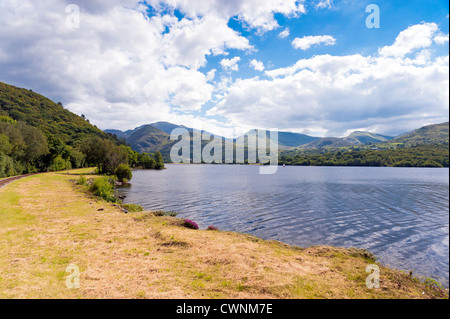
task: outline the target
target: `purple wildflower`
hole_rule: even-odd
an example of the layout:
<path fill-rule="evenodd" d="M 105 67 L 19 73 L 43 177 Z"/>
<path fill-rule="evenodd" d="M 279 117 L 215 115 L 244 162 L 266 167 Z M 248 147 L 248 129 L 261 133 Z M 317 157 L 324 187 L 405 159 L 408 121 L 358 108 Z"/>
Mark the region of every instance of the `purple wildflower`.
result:
<path fill-rule="evenodd" d="M 199 227 L 197 223 L 191 220 L 187 219 L 184 222 L 184 226 L 188 228 L 195 229 L 199 229 Z"/>

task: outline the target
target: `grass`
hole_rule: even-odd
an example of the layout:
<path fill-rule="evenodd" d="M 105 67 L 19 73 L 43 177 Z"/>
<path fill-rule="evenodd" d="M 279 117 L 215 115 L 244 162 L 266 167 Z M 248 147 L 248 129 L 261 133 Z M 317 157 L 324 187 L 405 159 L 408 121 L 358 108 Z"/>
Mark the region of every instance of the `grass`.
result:
<path fill-rule="evenodd" d="M 120 208 L 91 195 L 84 187 L 68 181 L 76 176 L 88 175 L 90 170 L 77 170 L 67 172 L 36 175 L 13 182 L 0 189 L 0 290 L 0 298 L 444 298 L 449 297 L 433 282 L 423 283 L 403 272 L 380 266 L 380 289 L 368 289 L 364 283 L 368 275 L 365 271 L 368 264 L 374 263 L 373 256 L 366 251 L 322 246 L 305 248 L 294 247 L 275 241 L 266 241 L 250 235 L 220 231 L 194 230 L 183 227 L 183 220 L 168 216 L 156 216 L 152 212 L 123 213 Z M 80 289 L 69 289 L 64 285 L 69 274 L 66 269 L 69 264 L 76 264 L 80 271 Z"/>

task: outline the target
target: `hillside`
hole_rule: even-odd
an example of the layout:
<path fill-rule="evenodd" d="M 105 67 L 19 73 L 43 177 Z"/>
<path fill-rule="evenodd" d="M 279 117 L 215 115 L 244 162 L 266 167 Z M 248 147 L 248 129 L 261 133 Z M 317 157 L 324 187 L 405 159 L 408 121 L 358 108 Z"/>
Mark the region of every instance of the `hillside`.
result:
<path fill-rule="evenodd" d="M 303 134 L 290 132 L 286 132 L 280 131 L 278 134 L 278 145 L 280 149 L 284 149 L 288 148 L 297 147 L 304 145 L 308 143 L 313 142 L 319 139 L 318 137 L 314 137 Z M 233 140 L 235 141 L 245 135 L 246 136 L 255 136 L 259 130 L 252 130 L 247 132 L 241 136 Z M 269 140 L 270 137 L 270 132 L 267 130 L 266 135 Z"/>
<path fill-rule="evenodd" d="M 336 148 L 349 147 L 367 144 L 371 143 L 373 144 L 382 142 L 386 142 L 392 139 L 392 137 L 369 132 L 355 131 L 346 137 L 340 138 L 334 137 L 330 137 L 320 138 L 312 142 L 302 145 L 301 148 L 306 149 Z"/>
<path fill-rule="evenodd" d="M 57 171 L 65 169 L 82 167 L 94 163 L 89 161 L 95 157 L 87 153 L 86 143 L 90 140 L 95 147 L 91 148 L 97 153 L 105 151 L 101 156 L 103 161 L 108 161 L 115 166 L 120 162 L 125 162 L 128 157 L 125 150 L 116 145 L 118 141 L 112 136 L 91 125 L 88 120 L 67 110 L 59 103 L 55 103 L 47 98 L 30 90 L 20 88 L 0 82 L 0 177 L 47 171 Z"/>
<path fill-rule="evenodd" d="M 406 148 L 407 147 L 418 145 L 429 144 L 434 144 L 449 143 L 449 122 L 441 123 L 440 124 L 428 125 L 412 131 L 406 134 L 404 134 L 389 141 L 391 143 L 403 144 Z"/>
<path fill-rule="evenodd" d="M 356 144 L 354 142 L 348 141 L 342 138 L 328 137 L 324 137 L 326 138 L 321 138 L 315 141 L 306 144 L 301 146 L 302 149 L 310 149 L 327 148 L 348 147 L 353 146 Z"/>
<path fill-rule="evenodd" d="M 163 131 L 151 125 L 146 125 L 138 128 L 132 131 L 126 138 L 127 143 L 132 147 L 132 149 L 140 153 L 146 152 L 147 153 L 153 153 L 157 151 L 160 151 L 163 146 L 168 143 L 172 144 L 175 142 L 170 140 L 170 135 Z"/>
<path fill-rule="evenodd" d="M 390 140 L 394 137 L 368 132 L 355 131 L 343 139 L 345 140 L 355 144 L 363 144 L 385 142 Z"/>
<path fill-rule="evenodd" d="M 0 116 L 7 116 L 17 121 L 22 121 L 31 126 L 39 128 L 46 135 L 50 134 L 57 137 L 69 145 L 73 145 L 75 141 L 91 135 L 105 138 L 109 137 L 104 132 L 92 125 L 86 120 L 79 116 L 63 108 L 62 104 L 58 104 L 39 94 L 29 90 L 13 86 L 0 82 Z"/>

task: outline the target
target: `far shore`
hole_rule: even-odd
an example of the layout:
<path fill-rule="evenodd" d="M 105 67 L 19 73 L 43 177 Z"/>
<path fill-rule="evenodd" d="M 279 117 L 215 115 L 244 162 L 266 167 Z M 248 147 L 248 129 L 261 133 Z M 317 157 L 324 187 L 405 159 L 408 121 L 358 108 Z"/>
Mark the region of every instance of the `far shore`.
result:
<path fill-rule="evenodd" d="M 194 230 L 183 227 L 183 220 L 173 217 L 159 217 L 151 212 L 125 213 L 115 205 L 99 199 L 71 181 L 83 175 L 91 175 L 93 169 L 79 169 L 67 171 L 41 174 L 18 179 L 0 189 L 0 298 L 162 298 L 253 298 L 301 299 L 306 298 L 330 299 L 335 298 L 371 299 L 376 298 L 414 299 L 419 298 L 448 298 L 448 292 L 440 289 L 432 283 L 424 283 L 405 272 L 386 267 L 378 263 L 370 252 L 361 249 L 320 246 L 301 248 L 240 233 L 211 230 Z M 370 264 L 380 268 L 380 288 L 368 288 L 366 281 L 369 274 L 366 269 Z M 79 289 L 70 289 L 66 286 L 69 265 L 78 267 L 80 274 Z"/>

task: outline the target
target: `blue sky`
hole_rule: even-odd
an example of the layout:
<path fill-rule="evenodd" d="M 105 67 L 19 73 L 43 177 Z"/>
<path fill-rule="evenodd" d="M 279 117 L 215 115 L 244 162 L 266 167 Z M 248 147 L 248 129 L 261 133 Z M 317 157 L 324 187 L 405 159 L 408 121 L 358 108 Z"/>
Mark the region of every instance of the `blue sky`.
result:
<path fill-rule="evenodd" d="M 77 114 L 84 114 L 100 128 L 131 129 L 140 125 L 160 121 L 166 121 L 191 126 L 227 136 L 237 135 L 251 128 L 275 128 L 320 136 L 344 136 L 355 130 L 366 130 L 383 134 L 394 135 L 425 125 L 448 120 L 448 50 L 448 1 L 391 1 L 321 0 L 307 1 L 285 0 L 129 0 L 119 1 L 55 0 L 35 1 L 1 0 L 0 11 L 0 81 L 32 89 L 58 101 Z M 366 6 L 375 3 L 380 9 L 380 28 L 366 28 Z M 79 11 L 68 10 L 69 4 L 75 4 Z M 74 25 L 74 17 L 79 18 L 79 25 Z"/>

